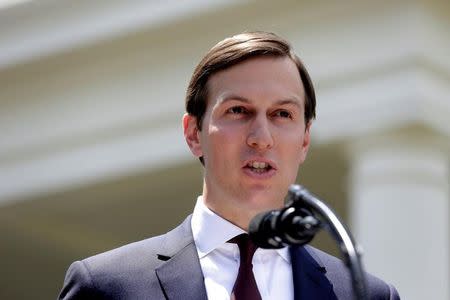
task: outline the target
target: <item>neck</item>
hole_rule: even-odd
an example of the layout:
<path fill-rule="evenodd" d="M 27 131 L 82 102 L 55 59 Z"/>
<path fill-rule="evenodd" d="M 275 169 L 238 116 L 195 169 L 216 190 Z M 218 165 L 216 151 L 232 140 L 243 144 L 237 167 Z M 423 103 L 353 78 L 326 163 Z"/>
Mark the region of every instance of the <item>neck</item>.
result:
<path fill-rule="evenodd" d="M 204 203 L 206 207 L 218 215 L 223 218 L 247 232 L 248 232 L 248 227 L 251 220 L 258 212 L 254 212 L 250 210 L 244 208 L 238 205 L 240 199 L 225 199 L 226 195 L 224 194 L 219 199 L 218 195 L 209 192 L 205 184 L 204 186 L 202 198 Z"/>

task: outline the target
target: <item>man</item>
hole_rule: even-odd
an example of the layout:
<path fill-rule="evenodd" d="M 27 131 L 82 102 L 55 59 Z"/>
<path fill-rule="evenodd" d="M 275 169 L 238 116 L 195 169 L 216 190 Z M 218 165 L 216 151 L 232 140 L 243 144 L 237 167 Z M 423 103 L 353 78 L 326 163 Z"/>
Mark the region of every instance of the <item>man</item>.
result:
<path fill-rule="evenodd" d="M 252 247 L 245 236 L 250 220 L 258 213 L 282 207 L 289 185 L 295 182 L 298 169 L 305 159 L 309 148 L 311 123 L 315 116 L 315 93 L 308 73 L 287 42 L 274 34 L 263 32 L 237 34 L 220 42 L 210 50 L 196 68 L 187 90 L 186 107 L 183 123 L 185 139 L 193 155 L 199 158 L 204 167 L 203 193 L 198 199 L 193 213 L 179 226 L 167 234 L 135 243 L 73 263 L 69 269 L 60 295 L 61 299 L 275 299 L 351 299 L 353 294 L 348 271 L 339 260 L 311 247 L 293 247 L 275 250 L 257 249 L 252 255 L 242 244 Z M 399 299 L 393 287 L 368 274 L 368 283 L 371 299 Z"/>

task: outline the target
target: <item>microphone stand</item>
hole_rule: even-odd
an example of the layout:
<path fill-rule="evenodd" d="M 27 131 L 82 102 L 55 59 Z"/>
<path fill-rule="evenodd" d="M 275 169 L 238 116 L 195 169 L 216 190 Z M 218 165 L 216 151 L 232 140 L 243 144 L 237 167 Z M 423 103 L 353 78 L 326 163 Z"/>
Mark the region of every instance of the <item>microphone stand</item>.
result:
<path fill-rule="evenodd" d="M 322 225 L 332 236 L 339 244 L 339 248 L 344 259 L 344 261 L 350 272 L 351 276 L 354 293 L 357 300 L 366 300 L 368 297 L 366 286 L 366 281 L 360 256 L 361 256 L 360 250 L 355 245 L 355 243 L 352 237 L 343 224 L 332 210 L 324 203 L 302 186 L 298 185 L 291 185 L 289 189 L 288 196 L 286 202 L 286 207 L 292 207 L 296 209 L 310 210 L 314 213 L 318 215 L 321 220 Z M 307 216 L 309 219 L 311 216 Z"/>

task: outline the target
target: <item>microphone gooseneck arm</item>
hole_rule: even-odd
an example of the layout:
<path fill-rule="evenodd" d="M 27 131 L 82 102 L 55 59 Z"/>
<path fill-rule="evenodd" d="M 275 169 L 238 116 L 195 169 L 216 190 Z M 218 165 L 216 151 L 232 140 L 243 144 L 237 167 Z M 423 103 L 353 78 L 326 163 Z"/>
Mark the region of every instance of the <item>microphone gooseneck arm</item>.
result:
<path fill-rule="evenodd" d="M 361 251 L 357 248 L 353 238 L 334 212 L 323 202 L 311 193 L 305 188 L 299 185 L 291 185 L 287 202 L 287 206 L 295 206 L 299 205 L 309 208 L 320 217 L 326 225 L 325 228 L 339 244 L 339 248 L 346 264 L 350 271 L 352 280 L 352 284 L 356 299 L 364 300 L 368 298 L 365 275 L 361 259 Z"/>

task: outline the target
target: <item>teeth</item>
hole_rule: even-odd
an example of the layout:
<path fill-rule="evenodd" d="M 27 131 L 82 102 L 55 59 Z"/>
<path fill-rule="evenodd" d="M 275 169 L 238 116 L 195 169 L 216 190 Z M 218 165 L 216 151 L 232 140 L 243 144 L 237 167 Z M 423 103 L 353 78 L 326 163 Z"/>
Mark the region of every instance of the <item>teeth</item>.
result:
<path fill-rule="evenodd" d="M 249 165 L 255 169 L 264 169 L 268 167 L 268 164 L 264 162 L 255 162 L 257 161 L 250 163 Z"/>

